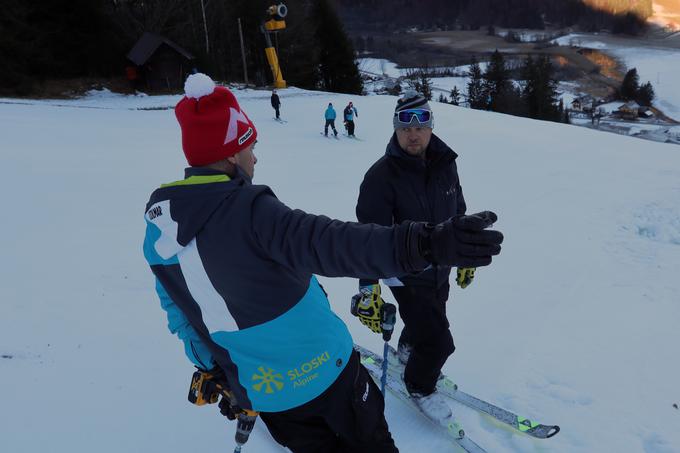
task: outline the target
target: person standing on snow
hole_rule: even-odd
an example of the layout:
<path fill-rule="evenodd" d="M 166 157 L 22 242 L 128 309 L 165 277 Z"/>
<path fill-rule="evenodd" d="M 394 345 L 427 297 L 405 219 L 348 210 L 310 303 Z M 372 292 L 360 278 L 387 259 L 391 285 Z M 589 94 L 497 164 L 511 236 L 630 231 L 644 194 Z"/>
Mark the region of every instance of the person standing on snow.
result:
<path fill-rule="evenodd" d="M 426 99 L 411 89 L 398 101 L 393 116 L 394 133 L 387 146 L 385 155 L 375 162 L 367 172 L 361 185 L 356 210 L 357 220 L 362 223 L 372 223 L 389 226 L 408 221 L 442 222 L 465 214 L 466 206 L 457 171 L 456 154 L 442 140 L 432 133 L 433 114 Z M 398 342 L 398 359 L 405 365 L 404 382 L 410 394 L 425 413 L 436 419 L 445 419 L 452 416 L 450 408 L 443 397 L 436 392 L 436 383 L 445 362 L 455 349 L 446 313 L 446 304 L 449 294 L 449 278 L 451 267 L 444 263 L 439 263 L 418 274 L 396 274 L 386 281 L 397 303 L 404 326 Z M 379 281 L 372 279 L 361 279 L 359 284 L 362 304 L 366 306 L 378 306 L 382 304 Z M 459 263 L 456 283 L 464 289 L 472 282 L 476 266 Z"/>
<path fill-rule="evenodd" d="M 270 101 L 271 101 L 271 104 L 275 111 L 275 117 L 278 121 L 280 118 L 280 107 L 281 103 L 278 95 L 275 89 L 274 91 L 273 89 L 272 93 Z"/>
<path fill-rule="evenodd" d="M 355 127 L 354 120 L 354 116 L 358 117 L 358 110 L 354 107 L 352 102 L 350 102 L 345 108 L 343 112 L 344 116 L 344 124 L 349 136 L 351 137 L 355 137 L 354 132 Z"/>
<path fill-rule="evenodd" d="M 337 137 L 338 133 L 335 127 L 336 112 L 333 107 L 332 103 L 329 102 L 328 106 L 325 112 L 325 118 L 324 135 L 328 137 L 328 127 L 330 126 L 333 131 L 335 136 Z"/>
<path fill-rule="evenodd" d="M 331 310 L 327 295 L 314 275 L 377 278 L 420 271 L 432 263 L 486 265 L 501 251 L 502 233 L 485 229 L 495 215 L 486 212 L 433 225 L 413 221 L 390 227 L 344 222 L 291 209 L 280 201 L 268 186 L 251 184 L 257 159 L 253 152 L 259 133 L 228 88 L 216 86 L 204 73 L 189 76 L 185 85 L 186 94 L 174 108 L 182 132 L 182 149 L 190 166 L 185 171 L 185 179 L 163 185 L 152 193 L 145 210 L 146 230 L 143 252 L 156 279 L 156 289 L 169 321 L 169 329 L 184 342 L 185 354 L 198 369 L 223 377 L 221 383 L 232 391 L 240 407 L 257 411 L 275 440 L 295 453 L 317 451 L 350 452 L 397 452 L 384 417 L 384 398 L 353 350 L 353 340 L 346 326 Z"/>

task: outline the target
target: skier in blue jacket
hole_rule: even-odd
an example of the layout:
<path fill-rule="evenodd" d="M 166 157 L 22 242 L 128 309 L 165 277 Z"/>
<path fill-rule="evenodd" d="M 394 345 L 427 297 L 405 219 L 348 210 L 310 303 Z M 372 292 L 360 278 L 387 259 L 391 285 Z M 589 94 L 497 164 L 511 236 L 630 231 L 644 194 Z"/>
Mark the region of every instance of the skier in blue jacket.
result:
<path fill-rule="evenodd" d="M 174 109 L 182 132 L 182 148 L 189 164 L 184 179 L 165 184 L 153 192 L 145 209 L 146 231 L 143 252 L 156 279 L 156 290 L 168 318 L 170 331 L 183 340 L 186 356 L 200 369 L 223 377 L 223 384 L 232 390 L 240 407 L 258 411 L 275 440 L 296 453 L 324 451 L 343 452 L 397 452 L 384 417 L 384 400 L 367 371 L 359 363 L 348 328 L 331 310 L 327 295 L 313 274 L 336 277 L 377 278 L 421 271 L 432 263 L 478 266 L 490 264 L 492 255 L 500 253 L 501 233 L 486 229 L 495 218 L 492 212 L 458 218 L 436 225 L 409 221 L 392 227 L 338 221 L 292 209 L 279 201 L 268 186 L 253 185 L 257 131 L 228 88 L 218 87 L 204 74 L 193 74 L 186 80 L 184 96 Z"/>
<path fill-rule="evenodd" d="M 325 118 L 324 135 L 328 137 L 328 127 L 330 126 L 333 131 L 335 136 L 337 137 L 338 133 L 335 127 L 336 112 L 333 107 L 332 103 L 329 103 L 327 108 L 325 112 Z"/>

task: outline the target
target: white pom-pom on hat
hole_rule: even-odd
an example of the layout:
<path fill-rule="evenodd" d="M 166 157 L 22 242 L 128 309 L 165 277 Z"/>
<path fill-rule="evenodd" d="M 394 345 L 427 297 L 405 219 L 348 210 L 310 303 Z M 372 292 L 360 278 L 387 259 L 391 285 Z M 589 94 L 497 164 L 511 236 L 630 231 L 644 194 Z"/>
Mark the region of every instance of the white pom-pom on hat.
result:
<path fill-rule="evenodd" d="M 191 98 L 199 99 L 200 97 L 212 94 L 216 86 L 214 81 L 208 76 L 202 73 L 195 73 L 197 74 L 192 74 L 186 79 L 184 87 L 186 97 Z"/>

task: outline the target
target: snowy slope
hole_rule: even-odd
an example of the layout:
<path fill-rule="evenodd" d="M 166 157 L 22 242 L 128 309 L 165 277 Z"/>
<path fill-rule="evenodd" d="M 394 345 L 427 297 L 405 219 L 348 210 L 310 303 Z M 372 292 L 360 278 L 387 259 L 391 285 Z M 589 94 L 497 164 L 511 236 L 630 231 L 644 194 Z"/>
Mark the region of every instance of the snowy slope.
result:
<path fill-rule="evenodd" d="M 680 398 L 678 353 L 680 301 L 680 154 L 677 147 L 560 124 L 541 122 L 433 103 L 436 115 L 435 131 L 456 150 L 465 195 L 471 210 L 495 209 L 506 238 L 503 251 L 490 267 L 478 271 L 474 284 L 466 290 L 453 289 L 448 309 L 458 350 L 444 368 L 465 390 L 540 421 L 559 424 L 563 431 L 551 440 L 538 441 L 507 431 L 476 413 L 454 406 L 469 435 L 490 452 L 680 452 Z M 172 110 L 134 110 L 173 106 L 178 97 L 128 98 L 103 94 L 77 101 L 31 102 L 0 100 L 0 145 L 5 166 L 1 182 L 3 255 L 0 284 L 0 451 L 10 453 L 231 452 L 235 424 L 227 422 L 214 407 L 197 408 L 185 401 L 192 368 L 183 355 L 180 341 L 170 335 L 141 252 L 144 206 L 150 192 L 160 184 L 181 178 L 184 164 L 178 128 Z M 284 125 L 273 121 L 268 92 L 239 92 L 243 107 L 258 126 L 256 182 L 270 185 L 285 203 L 308 211 L 352 220 L 359 183 L 370 164 L 381 155 L 391 132 L 391 114 L 396 98 L 377 96 L 363 98 L 290 89 L 281 92 Z M 424 422 L 388 396 L 387 416 L 400 451 L 455 451 Z M 379 351 L 380 340 L 349 315 L 349 300 L 356 288 L 356 280 L 321 278 L 338 315 L 347 322 L 357 342 Z M 358 108 L 357 134 L 363 141 L 325 139 L 320 135 L 325 105 L 331 100 L 339 111 L 351 99 Z M 243 453 L 281 451 L 259 422 Z"/>

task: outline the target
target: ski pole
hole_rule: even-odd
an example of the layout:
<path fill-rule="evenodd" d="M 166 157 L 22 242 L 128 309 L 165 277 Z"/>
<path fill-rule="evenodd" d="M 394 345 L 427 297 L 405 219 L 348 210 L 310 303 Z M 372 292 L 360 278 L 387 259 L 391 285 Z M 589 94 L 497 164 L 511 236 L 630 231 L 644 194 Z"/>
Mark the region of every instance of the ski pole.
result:
<path fill-rule="evenodd" d="M 388 359 L 389 344 L 396 322 L 396 305 L 389 303 L 384 303 L 380 310 L 380 318 L 382 335 L 384 343 L 381 384 L 381 391 L 384 396 L 385 393 L 386 381 L 387 377 Z"/>

